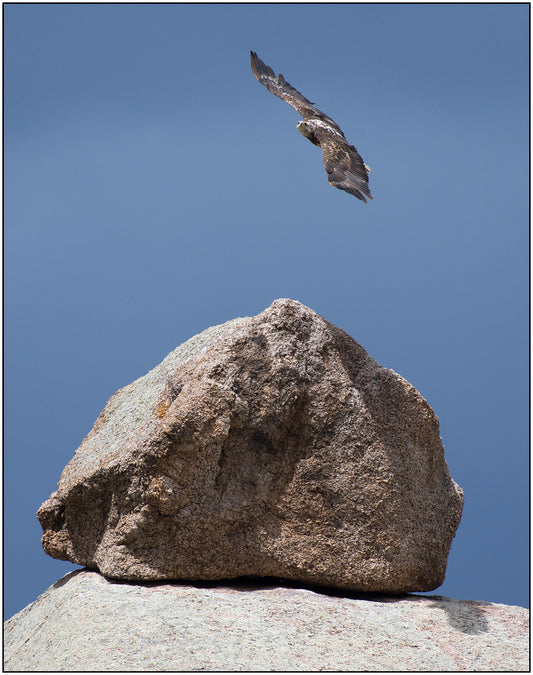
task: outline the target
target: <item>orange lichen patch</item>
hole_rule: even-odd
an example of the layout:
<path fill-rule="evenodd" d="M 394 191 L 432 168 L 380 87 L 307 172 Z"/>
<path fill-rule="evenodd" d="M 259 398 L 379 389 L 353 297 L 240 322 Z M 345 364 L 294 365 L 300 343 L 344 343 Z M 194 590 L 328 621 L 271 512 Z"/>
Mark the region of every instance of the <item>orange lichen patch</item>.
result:
<path fill-rule="evenodd" d="M 156 409 L 155 414 L 159 419 L 163 418 L 166 414 L 171 404 L 171 400 L 161 400 L 158 404 Z"/>

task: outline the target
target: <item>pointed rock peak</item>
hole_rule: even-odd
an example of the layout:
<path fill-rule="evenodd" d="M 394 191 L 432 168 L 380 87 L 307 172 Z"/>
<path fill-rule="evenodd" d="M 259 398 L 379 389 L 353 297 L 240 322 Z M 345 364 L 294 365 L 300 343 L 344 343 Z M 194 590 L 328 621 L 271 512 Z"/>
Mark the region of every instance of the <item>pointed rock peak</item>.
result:
<path fill-rule="evenodd" d="M 50 556 L 87 566 L 113 578 L 133 580 L 175 579 L 210 580 L 250 576 L 273 576 L 361 591 L 400 592 L 434 590 L 444 579 L 448 553 L 461 516 L 464 495 L 448 473 L 436 415 L 420 394 L 400 375 L 377 364 L 354 339 L 302 304 L 290 299 L 277 299 L 263 313 L 209 328 L 176 348 L 157 367 L 113 395 L 62 474 L 57 489 L 37 512 L 43 528 L 43 547 Z"/>

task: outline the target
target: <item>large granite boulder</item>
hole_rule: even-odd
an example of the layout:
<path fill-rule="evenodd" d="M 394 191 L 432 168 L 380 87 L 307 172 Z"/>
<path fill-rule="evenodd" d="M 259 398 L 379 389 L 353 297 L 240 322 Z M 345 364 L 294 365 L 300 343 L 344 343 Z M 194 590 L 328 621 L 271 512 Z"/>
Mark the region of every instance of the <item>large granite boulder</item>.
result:
<path fill-rule="evenodd" d="M 377 364 L 350 336 L 298 302 L 281 298 L 256 317 L 236 319 L 195 336 L 168 355 L 158 367 L 113 395 L 62 474 L 57 489 L 37 512 L 43 528 L 42 546 L 49 555 L 98 570 L 109 578 L 132 580 L 210 580 L 249 576 L 273 576 L 361 591 L 399 592 L 432 590 L 443 583 L 449 549 L 461 516 L 464 494 L 448 473 L 436 415 L 419 393 L 402 376 Z"/>
<path fill-rule="evenodd" d="M 338 672 L 391 671 L 505 671 L 529 671 L 529 614 L 527 609 L 479 601 L 461 601 L 439 596 L 394 596 L 358 595 L 348 591 L 321 592 L 316 588 L 297 588 L 294 582 L 206 582 L 194 585 L 110 582 L 96 572 L 77 571 L 58 581 L 34 602 L 6 622 L 4 633 L 4 671 L 113 671 L 132 672 L 159 671 Z"/>

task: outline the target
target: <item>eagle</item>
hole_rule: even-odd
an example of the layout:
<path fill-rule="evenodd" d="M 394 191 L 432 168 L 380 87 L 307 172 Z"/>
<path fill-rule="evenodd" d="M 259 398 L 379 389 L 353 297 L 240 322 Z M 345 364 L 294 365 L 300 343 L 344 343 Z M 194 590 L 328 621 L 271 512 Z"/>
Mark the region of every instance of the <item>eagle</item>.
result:
<path fill-rule="evenodd" d="M 373 200 L 368 184 L 368 174 L 370 169 L 363 161 L 356 148 L 348 143 L 341 129 L 332 119 L 316 108 L 314 104 L 288 83 L 280 72 L 277 77 L 272 69 L 261 60 L 255 52 L 251 50 L 251 68 L 256 79 L 272 93 L 289 104 L 304 118 L 296 124 L 298 131 L 315 145 L 321 148 L 328 181 L 332 186 L 345 191 L 366 203 L 368 199 Z"/>

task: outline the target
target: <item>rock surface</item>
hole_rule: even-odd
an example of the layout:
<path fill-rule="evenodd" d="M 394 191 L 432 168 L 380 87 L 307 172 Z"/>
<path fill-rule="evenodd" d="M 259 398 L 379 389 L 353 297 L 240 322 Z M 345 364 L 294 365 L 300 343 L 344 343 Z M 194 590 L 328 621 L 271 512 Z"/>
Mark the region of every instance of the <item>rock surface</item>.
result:
<path fill-rule="evenodd" d="M 460 601 L 438 596 L 371 596 L 370 600 L 341 590 L 332 595 L 318 590 L 258 583 L 185 585 L 112 583 L 97 573 L 80 570 L 64 577 L 4 625 L 5 671 L 194 671 L 381 671 L 528 671 L 529 613 L 523 608 L 476 601 Z"/>
<path fill-rule="evenodd" d="M 92 568 L 111 578 L 135 580 L 177 579 L 210 580 L 250 576 L 273 576 L 361 591 L 400 592 L 433 590 L 443 582 L 450 546 L 461 516 L 464 494 L 449 476 L 436 415 L 418 392 L 398 374 L 377 364 L 351 337 L 296 301 L 281 299 L 256 317 L 238 319 L 208 329 L 175 349 L 156 369 L 114 394 L 62 474 L 57 490 L 37 511 L 43 530 L 43 546 L 48 555 Z"/>

